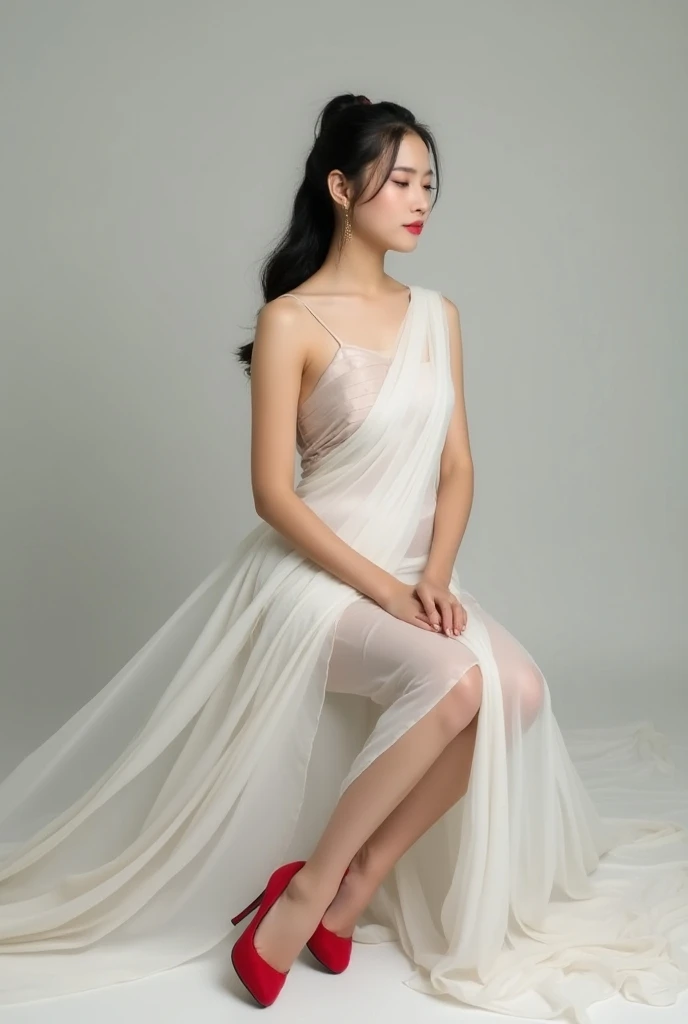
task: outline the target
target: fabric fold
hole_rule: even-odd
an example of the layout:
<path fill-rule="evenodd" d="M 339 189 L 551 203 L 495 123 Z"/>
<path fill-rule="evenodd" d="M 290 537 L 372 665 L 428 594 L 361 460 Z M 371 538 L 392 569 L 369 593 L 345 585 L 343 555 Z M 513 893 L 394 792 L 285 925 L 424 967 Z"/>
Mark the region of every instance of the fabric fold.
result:
<path fill-rule="evenodd" d="M 361 595 L 293 550 L 271 526 L 261 522 L 100 692 L 32 753 L 0 785 L 0 1003 L 18 1003 L 140 978 L 181 964 L 217 945 L 232 931 L 231 918 L 281 861 L 307 855 L 341 794 L 380 751 L 368 744 L 380 712 L 364 699 L 325 693 L 337 618 Z M 559 731 L 547 686 L 536 720 L 526 722 L 518 700 L 507 703 L 482 608 L 467 594 L 468 622 L 461 638 L 483 673 L 483 693 L 468 791 L 398 862 L 375 894 L 354 935 L 358 944 L 397 940 L 415 969 L 407 984 L 416 990 L 496 1012 L 590 1024 L 588 1007 L 616 992 L 651 1005 L 669 1005 L 688 984 L 688 848 L 685 828 L 688 788 L 669 762 L 667 740 L 646 721 L 608 729 Z M 441 293 L 415 285 L 393 355 L 360 410 L 331 444 L 309 450 L 309 470 L 295 488 L 301 499 L 353 548 L 407 583 L 419 580 L 423 565 L 419 528 L 425 532 L 453 403 L 448 327 Z M 648 817 L 616 817 L 631 798 L 645 800 Z M 433 389 L 433 402 L 419 401 L 420 381 Z M 449 588 L 461 600 L 460 577 L 455 569 Z M 311 416 L 324 408 L 311 401 Z"/>

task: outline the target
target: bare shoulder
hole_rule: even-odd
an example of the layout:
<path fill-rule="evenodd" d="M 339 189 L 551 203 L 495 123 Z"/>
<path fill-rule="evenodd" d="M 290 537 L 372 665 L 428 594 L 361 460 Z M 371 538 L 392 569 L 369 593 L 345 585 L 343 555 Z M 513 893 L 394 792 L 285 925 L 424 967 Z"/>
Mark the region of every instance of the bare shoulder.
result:
<path fill-rule="evenodd" d="M 279 296 L 267 302 L 259 309 L 257 317 L 254 344 L 254 357 L 260 358 L 261 353 L 267 355 L 273 363 L 277 360 L 296 361 L 301 366 L 307 354 L 306 338 L 304 338 L 302 314 L 297 301 L 289 296 Z"/>
<path fill-rule="evenodd" d="M 289 295 L 281 295 L 267 302 L 259 309 L 256 325 L 271 335 L 275 332 L 291 332 L 301 323 L 301 312 L 298 302 Z"/>
<path fill-rule="evenodd" d="M 458 306 L 450 299 L 441 293 L 439 293 L 442 300 L 449 324 L 454 323 L 458 325 L 460 320 Z"/>

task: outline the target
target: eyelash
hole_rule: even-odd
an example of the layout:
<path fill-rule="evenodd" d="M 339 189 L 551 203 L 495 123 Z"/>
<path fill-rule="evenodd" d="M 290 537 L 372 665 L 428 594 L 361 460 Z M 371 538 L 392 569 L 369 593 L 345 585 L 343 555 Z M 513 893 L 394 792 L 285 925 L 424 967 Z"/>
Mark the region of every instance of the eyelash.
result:
<path fill-rule="evenodd" d="M 394 181 L 394 185 L 398 185 L 402 188 L 407 188 L 410 182 L 406 181 Z M 427 188 L 428 191 L 437 191 L 437 185 L 423 185 L 424 188 Z"/>
<path fill-rule="evenodd" d="M 401 182 L 396 180 L 393 182 L 401 187 L 408 187 L 409 182 Z M 429 191 L 436 191 L 436 186 L 432 185 L 427 185 L 423 187 Z"/>

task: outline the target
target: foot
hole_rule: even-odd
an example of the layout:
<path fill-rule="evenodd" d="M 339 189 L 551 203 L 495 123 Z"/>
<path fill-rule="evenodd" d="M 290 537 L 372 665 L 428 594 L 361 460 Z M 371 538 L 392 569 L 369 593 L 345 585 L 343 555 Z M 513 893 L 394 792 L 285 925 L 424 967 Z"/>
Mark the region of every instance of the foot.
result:
<path fill-rule="evenodd" d="M 292 879 L 287 887 L 261 921 L 254 935 L 254 945 L 259 955 L 278 971 L 284 972 L 288 971 L 314 931 L 331 896 L 331 892 L 326 894 L 320 894 L 300 876 L 303 868 Z"/>
<path fill-rule="evenodd" d="M 369 903 L 380 882 L 369 868 L 363 868 L 354 860 L 340 884 L 338 892 L 322 918 L 322 923 L 328 930 L 341 937 L 351 938 L 356 922 Z"/>

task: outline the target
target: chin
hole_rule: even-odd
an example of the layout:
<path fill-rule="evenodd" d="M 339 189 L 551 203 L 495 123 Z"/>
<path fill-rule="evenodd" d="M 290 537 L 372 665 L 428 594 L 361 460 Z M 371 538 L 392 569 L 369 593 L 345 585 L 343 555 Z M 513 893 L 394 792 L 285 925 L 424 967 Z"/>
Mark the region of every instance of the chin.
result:
<path fill-rule="evenodd" d="M 406 239 L 400 239 L 397 237 L 390 239 L 387 245 L 388 250 L 400 252 L 411 252 L 418 246 L 419 236 L 414 236 L 407 232 L 408 238 Z"/>

